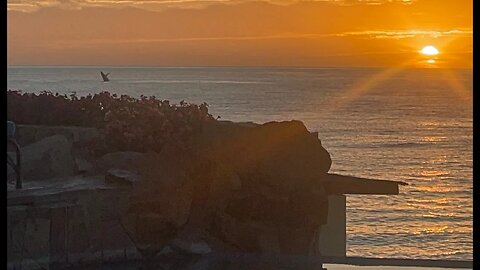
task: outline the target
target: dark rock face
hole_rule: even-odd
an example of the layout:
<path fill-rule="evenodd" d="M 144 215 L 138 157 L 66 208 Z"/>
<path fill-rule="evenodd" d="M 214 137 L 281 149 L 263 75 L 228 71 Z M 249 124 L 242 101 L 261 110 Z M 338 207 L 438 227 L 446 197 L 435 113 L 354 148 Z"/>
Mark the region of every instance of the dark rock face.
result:
<path fill-rule="evenodd" d="M 25 165 L 23 169 L 25 180 L 36 180 L 43 181 L 51 178 L 55 178 L 77 174 L 91 174 L 94 170 L 95 157 L 93 153 L 99 142 L 104 140 L 103 135 L 100 131 L 94 128 L 72 127 L 53 127 L 26 125 L 18 125 L 15 138 L 21 147 L 22 155 Z M 73 160 L 73 169 L 72 166 L 72 158 Z"/>
<path fill-rule="evenodd" d="M 296 189 L 308 186 L 310 181 L 318 181 L 319 177 L 330 169 L 331 161 L 329 154 L 321 145 L 320 141 L 311 135 L 303 124 L 297 120 L 287 122 L 272 122 L 261 125 L 242 125 L 230 122 L 212 123 L 205 127 L 203 133 L 199 136 L 197 149 L 201 155 L 209 156 L 237 171 L 246 178 L 251 178 L 250 173 L 254 173 L 256 177 L 273 184 Z"/>
<path fill-rule="evenodd" d="M 75 161 L 72 154 L 72 142 L 62 135 L 52 135 L 54 136 L 47 137 L 21 148 L 22 158 L 22 172 L 24 180 L 39 181 L 57 177 L 73 176 L 76 172 L 76 168 Z"/>
<path fill-rule="evenodd" d="M 138 165 L 139 171 L 142 176 L 141 187 L 136 192 L 136 205 L 130 212 L 147 212 L 163 218 L 165 222 L 188 234 L 188 228 L 195 228 L 196 234 L 200 234 L 202 239 L 210 239 L 207 243 L 213 248 L 238 250 L 248 252 L 283 252 L 301 254 L 308 254 L 312 249 L 313 243 L 321 225 L 326 223 L 328 200 L 322 184 L 322 178 L 330 168 L 331 158 L 318 139 L 311 135 L 300 121 L 273 122 L 260 125 L 225 122 L 213 123 L 205 126 L 203 132 L 192 140 L 186 149 L 170 142 L 159 154 L 149 153 L 144 155 Z M 145 243 L 141 245 L 154 247 L 154 243 Z M 158 252 L 164 246 L 155 244 Z"/>
<path fill-rule="evenodd" d="M 272 122 L 261 125 L 215 121 L 206 123 L 201 132 L 187 142 L 181 143 L 174 141 L 165 144 L 160 153 L 116 152 L 97 157 L 92 154 L 93 141 L 99 141 L 99 133 L 74 129 L 71 136 L 55 135 L 32 143 L 24 149 L 32 157 L 39 156 L 39 163 L 44 155 L 57 153 L 55 174 L 69 175 L 78 172 L 105 176 L 105 186 L 128 189 L 130 194 L 126 209 L 118 207 L 120 224 L 140 253 L 147 257 L 151 257 L 168 247 L 185 253 L 202 254 L 218 251 L 234 251 L 260 253 L 280 252 L 294 254 L 308 254 L 318 249 L 316 241 L 321 225 L 326 223 L 328 204 L 327 194 L 322 183 L 331 165 L 330 156 L 317 137 L 311 134 L 300 121 Z M 55 130 L 50 128 L 43 132 L 36 126 L 35 136 L 43 137 Z M 31 140 L 33 135 L 28 128 L 24 128 L 25 141 Z M 47 178 L 52 177 L 52 172 L 42 173 Z M 62 128 L 61 134 L 71 134 Z"/>

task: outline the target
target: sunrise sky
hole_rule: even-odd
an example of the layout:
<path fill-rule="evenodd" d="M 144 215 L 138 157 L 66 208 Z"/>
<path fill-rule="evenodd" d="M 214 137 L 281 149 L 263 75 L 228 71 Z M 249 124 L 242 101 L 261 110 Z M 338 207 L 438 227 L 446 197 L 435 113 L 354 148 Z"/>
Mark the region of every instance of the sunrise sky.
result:
<path fill-rule="evenodd" d="M 52 0 L 8 0 L 8 24 L 7 45 L 9 65 L 92 65 L 181 66 L 309 66 L 330 67 L 356 66 L 472 67 L 472 0 L 389 0 L 302 0 L 243 1 L 239 0 Z M 434 56 L 423 55 L 419 52 L 427 45 L 433 45 L 440 53 Z"/>

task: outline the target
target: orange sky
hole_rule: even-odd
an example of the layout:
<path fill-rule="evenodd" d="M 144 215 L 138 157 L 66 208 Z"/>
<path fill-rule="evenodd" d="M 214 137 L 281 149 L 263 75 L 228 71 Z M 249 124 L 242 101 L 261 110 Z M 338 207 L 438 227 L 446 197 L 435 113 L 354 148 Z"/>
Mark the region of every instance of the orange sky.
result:
<path fill-rule="evenodd" d="M 455 0 L 363 0 L 323 0 L 311 1 L 283 0 L 263 1 L 215 0 L 35 0 L 8 0 L 8 65 L 149 65 L 172 66 L 350 66 L 413 66 L 472 67 L 472 1 Z M 417 52 L 425 45 L 433 45 L 441 51 L 434 64 L 427 64 L 428 59 Z"/>

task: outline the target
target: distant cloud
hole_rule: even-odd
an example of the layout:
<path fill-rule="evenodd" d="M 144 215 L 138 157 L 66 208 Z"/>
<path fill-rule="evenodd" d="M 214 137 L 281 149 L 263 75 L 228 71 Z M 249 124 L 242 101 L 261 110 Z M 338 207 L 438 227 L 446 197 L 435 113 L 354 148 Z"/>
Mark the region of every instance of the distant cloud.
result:
<path fill-rule="evenodd" d="M 9 0 L 7 4 L 7 11 L 34 12 L 47 7 L 58 7 L 68 9 L 81 9 L 85 7 L 112 7 L 116 8 L 125 7 L 134 7 L 157 11 L 167 8 L 177 7 L 184 8 L 201 8 L 209 5 L 221 3 L 226 4 L 236 4 L 255 1 L 253 0 Z M 412 2 L 418 0 L 264 0 L 269 3 L 280 5 L 287 5 L 299 2 L 311 1 L 312 2 L 329 2 L 333 4 L 344 5 L 364 4 L 367 5 L 378 5 L 386 3 L 395 2 L 406 4 L 411 4 Z"/>
<path fill-rule="evenodd" d="M 67 9 L 81 9 L 83 0 L 78 1 L 76 0 L 34 0 L 36 1 L 28 0 L 9 0 L 7 4 L 7 10 L 10 11 L 33 12 L 38 10 L 42 8 L 55 7 L 61 7 Z"/>
<path fill-rule="evenodd" d="M 238 41 L 261 40 L 284 39 L 282 40 L 293 39 L 319 39 L 333 37 L 337 37 L 341 38 L 345 37 L 375 39 L 399 39 L 421 37 L 430 37 L 439 38 L 449 36 L 457 36 L 472 37 L 474 31 L 470 30 L 460 30 L 454 29 L 445 31 L 423 30 L 408 30 L 402 31 L 398 30 L 346 32 L 337 34 L 295 33 L 284 33 L 272 35 L 238 36 L 197 37 L 167 38 L 153 38 L 131 39 L 99 39 L 77 40 L 60 40 L 50 43 L 50 46 L 59 48 L 93 46 L 104 45 L 127 44 L 169 43 L 194 42 L 227 41 Z"/>
<path fill-rule="evenodd" d="M 461 36 L 470 37 L 473 35 L 473 31 L 470 29 L 454 29 L 450 30 L 439 31 L 431 30 L 397 30 L 375 31 L 368 31 L 346 32 L 336 35 L 341 37 L 346 36 L 356 36 L 368 38 L 385 39 L 399 39 L 419 37 L 425 37 L 438 38 L 446 36 Z"/>
<path fill-rule="evenodd" d="M 130 39 L 99 39 L 77 40 L 60 40 L 49 44 L 49 45 L 61 48 L 68 47 L 79 47 L 97 45 L 130 44 L 151 43 L 192 42 L 199 41 L 197 42 L 207 41 L 237 41 L 260 40 L 283 39 L 310 39 L 340 36 L 336 34 L 305 34 L 286 33 L 282 34 L 257 36 L 231 36 L 209 37 L 194 37 L 172 38 L 164 38 Z"/>

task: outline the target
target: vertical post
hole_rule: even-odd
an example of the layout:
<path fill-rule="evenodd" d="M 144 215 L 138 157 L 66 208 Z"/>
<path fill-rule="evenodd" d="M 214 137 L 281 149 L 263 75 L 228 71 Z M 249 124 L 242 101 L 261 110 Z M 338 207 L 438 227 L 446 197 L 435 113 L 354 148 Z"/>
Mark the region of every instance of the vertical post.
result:
<path fill-rule="evenodd" d="M 22 179 L 21 160 L 21 154 L 19 145 L 15 141 L 16 155 L 16 172 L 17 176 L 16 181 L 16 189 L 22 189 Z"/>

